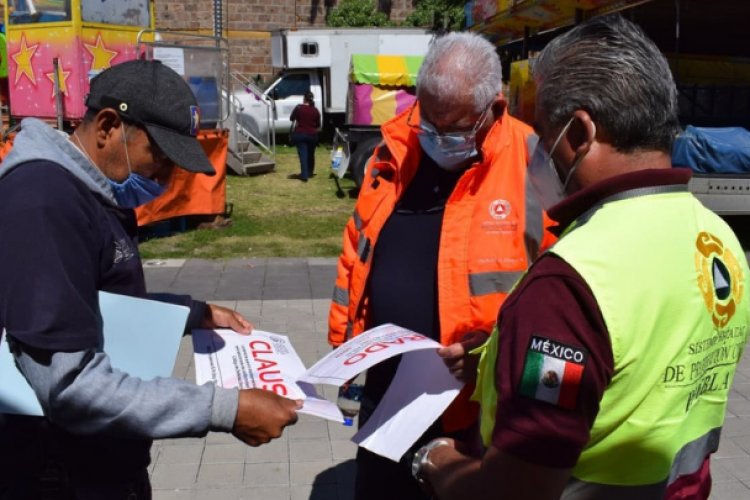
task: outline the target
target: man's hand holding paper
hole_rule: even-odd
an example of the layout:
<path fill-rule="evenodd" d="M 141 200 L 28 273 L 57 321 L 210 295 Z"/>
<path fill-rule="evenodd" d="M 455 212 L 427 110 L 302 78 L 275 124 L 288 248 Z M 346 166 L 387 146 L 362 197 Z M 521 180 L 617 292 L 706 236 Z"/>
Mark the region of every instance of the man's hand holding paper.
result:
<path fill-rule="evenodd" d="M 237 416 L 232 431 L 234 436 L 251 446 L 257 446 L 267 443 L 272 439 L 280 437 L 284 428 L 297 422 L 297 410 L 302 409 L 302 400 L 292 400 L 278 395 L 272 391 L 260 389 L 246 389 L 239 392 L 239 403 Z"/>

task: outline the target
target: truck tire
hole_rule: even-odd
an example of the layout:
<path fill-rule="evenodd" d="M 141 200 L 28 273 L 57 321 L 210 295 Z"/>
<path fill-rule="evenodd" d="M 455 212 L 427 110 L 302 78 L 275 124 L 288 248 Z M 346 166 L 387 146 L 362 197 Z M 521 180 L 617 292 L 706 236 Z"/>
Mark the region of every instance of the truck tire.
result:
<path fill-rule="evenodd" d="M 381 139 L 376 137 L 367 139 L 358 144 L 350 160 L 350 169 L 354 182 L 359 189 L 364 181 L 365 174 L 365 170 L 369 161 L 373 154 L 375 149 L 381 141 Z"/>

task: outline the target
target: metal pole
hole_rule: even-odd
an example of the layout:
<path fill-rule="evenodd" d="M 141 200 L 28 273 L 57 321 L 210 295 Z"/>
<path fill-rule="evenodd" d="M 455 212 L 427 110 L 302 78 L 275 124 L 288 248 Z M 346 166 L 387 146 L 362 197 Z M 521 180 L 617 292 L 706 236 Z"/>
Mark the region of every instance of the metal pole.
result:
<path fill-rule="evenodd" d="M 54 83 L 55 97 L 56 106 L 57 122 L 57 126 L 58 130 L 63 130 L 63 104 L 62 93 L 60 88 L 59 73 L 59 58 L 53 58 Z"/>
<path fill-rule="evenodd" d="M 223 0 L 213 0 L 214 26 L 214 37 L 218 38 L 222 37 L 223 31 Z"/>
<path fill-rule="evenodd" d="M 524 32 L 522 46 L 522 59 L 528 59 L 530 41 L 531 31 L 529 26 L 524 26 Z"/>

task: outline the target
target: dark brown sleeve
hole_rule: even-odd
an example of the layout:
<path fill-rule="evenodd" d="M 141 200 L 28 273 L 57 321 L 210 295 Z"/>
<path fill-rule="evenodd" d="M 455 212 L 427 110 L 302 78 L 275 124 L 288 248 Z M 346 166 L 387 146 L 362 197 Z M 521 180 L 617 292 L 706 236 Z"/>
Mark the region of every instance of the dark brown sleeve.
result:
<path fill-rule="evenodd" d="M 599 410 L 599 403 L 612 375 L 614 362 L 607 329 L 595 298 L 582 277 L 563 260 L 547 253 L 535 263 L 523 282 L 503 306 L 498 320 L 500 335 L 496 379 L 499 399 L 492 441 L 497 448 L 526 461 L 545 466 L 566 468 L 574 466 L 589 437 L 590 429 Z M 571 370 L 563 381 L 544 368 L 537 377 L 532 365 L 543 344 L 547 347 L 547 354 L 560 362 L 570 361 Z M 559 393 L 566 395 L 553 402 L 544 400 L 540 392 L 529 392 L 529 382 L 538 382 L 549 388 L 561 388 Z M 583 363 L 576 363 L 571 353 L 578 359 L 584 358 Z M 567 378 L 571 374 L 580 373 L 580 378 Z"/>

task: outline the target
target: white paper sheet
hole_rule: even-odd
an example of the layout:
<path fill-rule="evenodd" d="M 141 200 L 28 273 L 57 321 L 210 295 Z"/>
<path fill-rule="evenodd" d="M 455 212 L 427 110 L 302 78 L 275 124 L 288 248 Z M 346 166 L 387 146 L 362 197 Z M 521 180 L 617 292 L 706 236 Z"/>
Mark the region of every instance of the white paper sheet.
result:
<path fill-rule="evenodd" d="M 299 378 L 310 383 L 325 383 L 339 386 L 365 370 L 387 359 L 399 354 L 403 354 L 395 377 L 375 411 L 366 424 L 351 440 L 384 457 L 397 461 L 442 413 L 458 394 L 463 384 L 452 375 L 436 352 L 441 344 L 418 333 L 390 324 L 386 324 L 362 333 L 339 347 L 320 360 Z"/>
<path fill-rule="evenodd" d="M 443 412 L 458 394 L 463 384 L 454 377 L 434 350 L 421 350 L 406 353 L 402 356 L 396 375 L 381 401 L 365 425 L 353 436 L 352 441 L 371 451 L 397 462 L 401 457 Z"/>
<path fill-rule="evenodd" d="M 313 385 L 296 383 L 300 376 L 305 372 L 305 368 L 289 340 L 286 336 L 254 329 L 251 335 L 242 335 L 227 329 L 193 330 L 192 337 L 195 356 L 196 382 L 200 384 L 211 382 L 221 387 L 247 389 L 257 388 L 271 391 L 288 398 L 305 400 L 300 412 L 343 423 L 343 416 L 335 403 L 329 401 L 318 395 Z"/>
<path fill-rule="evenodd" d="M 299 380 L 311 383 L 321 383 L 339 386 L 369 368 L 396 355 L 412 351 L 426 349 L 436 349 L 442 346 L 439 343 L 425 336 L 391 324 L 385 324 L 362 333 L 337 348 L 315 363 Z"/>

